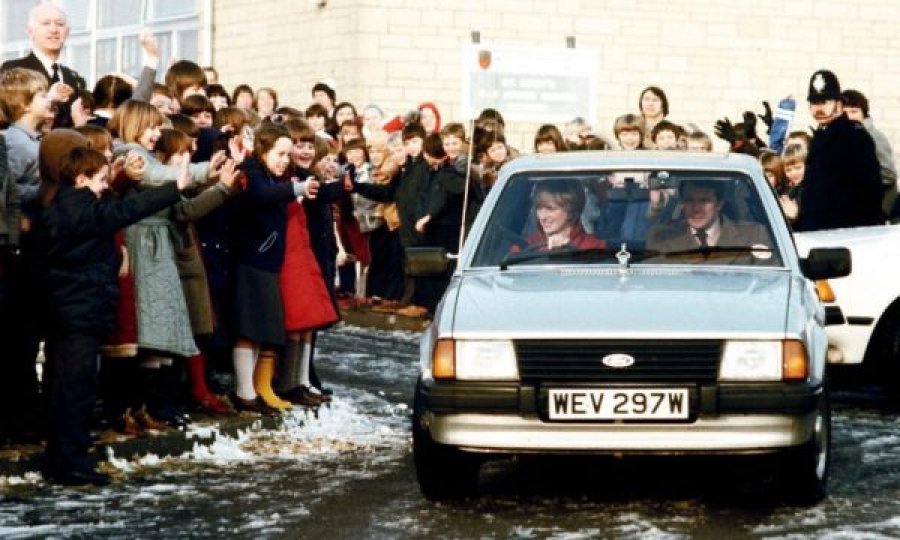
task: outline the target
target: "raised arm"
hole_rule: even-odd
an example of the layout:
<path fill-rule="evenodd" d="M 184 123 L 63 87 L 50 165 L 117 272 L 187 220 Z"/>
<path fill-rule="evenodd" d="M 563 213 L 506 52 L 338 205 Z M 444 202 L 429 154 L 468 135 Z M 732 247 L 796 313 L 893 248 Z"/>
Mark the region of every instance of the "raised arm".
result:
<path fill-rule="evenodd" d="M 195 222 L 223 204 L 231 194 L 238 174 L 233 161 L 229 160 L 222 169 L 219 182 L 194 197 L 183 200 L 173 207 L 173 219 L 180 222 Z M 188 174 L 187 170 L 182 174 Z"/>
<path fill-rule="evenodd" d="M 140 40 L 143 50 L 143 54 L 144 64 L 137 83 L 132 94 L 132 99 L 140 100 L 149 102 L 152 96 L 152 91 L 156 76 L 159 63 L 159 48 L 155 37 L 151 32 L 144 30 L 140 36 Z"/>

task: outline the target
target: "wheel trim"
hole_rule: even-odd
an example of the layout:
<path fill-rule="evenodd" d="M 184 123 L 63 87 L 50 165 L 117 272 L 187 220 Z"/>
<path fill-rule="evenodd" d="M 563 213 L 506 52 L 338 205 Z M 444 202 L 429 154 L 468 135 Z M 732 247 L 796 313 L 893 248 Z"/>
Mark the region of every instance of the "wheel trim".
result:
<path fill-rule="evenodd" d="M 817 478 L 822 482 L 825 478 L 828 464 L 830 428 L 824 406 L 820 405 L 817 409 L 817 413 L 814 426 L 814 438 L 816 455 L 815 472 Z M 825 399 L 820 400 L 824 403 Z"/>

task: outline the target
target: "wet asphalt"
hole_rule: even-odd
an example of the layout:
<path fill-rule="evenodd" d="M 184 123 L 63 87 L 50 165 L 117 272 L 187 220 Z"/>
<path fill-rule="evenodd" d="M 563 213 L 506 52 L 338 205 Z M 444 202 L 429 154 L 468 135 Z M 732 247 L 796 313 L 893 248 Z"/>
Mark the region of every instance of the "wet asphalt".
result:
<path fill-rule="evenodd" d="M 249 433 L 172 460 L 115 461 L 121 471 L 114 485 L 99 490 L 51 487 L 34 478 L 0 480 L 0 538 L 430 538 L 900 538 L 900 413 L 875 386 L 861 379 L 855 370 L 834 371 L 832 464 L 828 498 L 813 507 L 791 506 L 780 499 L 768 477 L 769 463 L 760 459 L 570 457 L 549 459 L 510 459 L 487 463 L 482 469 L 478 497 L 460 502 L 436 504 L 424 500 L 418 492 L 412 461 L 409 427 L 410 406 L 418 359 L 417 334 L 342 327 L 322 335 L 318 365 L 323 377 L 337 391 L 335 404 L 316 415 L 295 411 L 282 432 Z"/>

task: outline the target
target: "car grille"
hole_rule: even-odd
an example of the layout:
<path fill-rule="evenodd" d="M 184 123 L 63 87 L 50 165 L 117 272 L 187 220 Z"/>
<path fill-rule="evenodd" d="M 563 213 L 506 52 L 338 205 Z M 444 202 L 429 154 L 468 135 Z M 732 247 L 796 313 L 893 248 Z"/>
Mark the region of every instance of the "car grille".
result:
<path fill-rule="evenodd" d="M 526 382 L 563 381 L 668 382 L 714 382 L 717 378 L 722 341 L 711 340 L 517 340 L 515 344 L 521 379 Z M 634 356 L 635 363 L 628 367 L 615 368 L 604 365 L 601 361 L 606 355 L 622 353 Z"/>

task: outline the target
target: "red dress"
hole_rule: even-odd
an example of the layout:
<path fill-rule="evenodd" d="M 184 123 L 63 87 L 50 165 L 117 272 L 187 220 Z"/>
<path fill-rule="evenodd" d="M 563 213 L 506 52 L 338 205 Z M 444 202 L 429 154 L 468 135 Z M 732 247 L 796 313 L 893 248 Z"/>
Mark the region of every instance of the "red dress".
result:
<path fill-rule="evenodd" d="M 101 348 L 101 352 L 104 356 L 113 357 L 133 357 L 137 355 L 137 322 L 135 288 L 134 278 L 128 261 L 129 269 L 125 276 L 118 276 L 119 292 L 119 303 L 117 309 L 117 327 L 115 333 L 107 338 Z M 124 231 L 120 230 L 115 235 L 116 244 L 120 249 L 125 247 Z"/>
<path fill-rule="evenodd" d="M 596 249 L 602 249 L 607 246 L 605 240 L 599 238 L 585 231 L 580 222 L 576 222 L 573 226 L 570 232 L 567 246 L 581 250 Z M 528 246 L 537 251 L 549 251 L 546 238 L 542 232 L 538 231 L 525 239 Z M 517 252 L 521 251 L 520 246 L 512 246 L 510 252 Z"/>
<path fill-rule="evenodd" d="M 340 319 L 335 310 L 319 266 L 311 247 L 305 211 L 302 205 L 295 200 L 288 205 L 288 219 L 286 233 L 286 245 L 285 256 L 280 276 L 280 287 L 284 305 L 285 325 L 287 332 L 295 332 L 319 329 L 329 326 Z"/>

